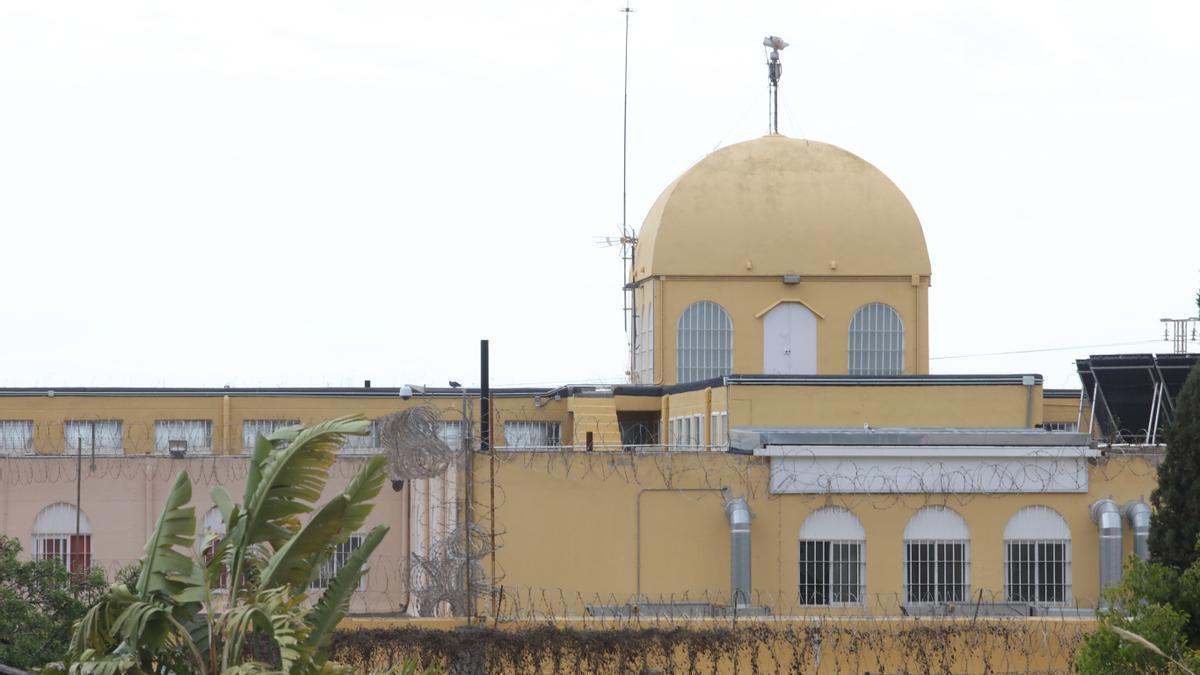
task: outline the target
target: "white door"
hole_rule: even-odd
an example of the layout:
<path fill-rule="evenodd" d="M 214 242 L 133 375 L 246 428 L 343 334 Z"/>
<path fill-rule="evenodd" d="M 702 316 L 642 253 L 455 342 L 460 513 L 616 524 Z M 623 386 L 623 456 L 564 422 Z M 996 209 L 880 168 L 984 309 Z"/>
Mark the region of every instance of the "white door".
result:
<path fill-rule="evenodd" d="M 803 305 L 798 303 L 781 303 L 771 310 L 764 318 L 764 370 L 766 374 L 816 374 L 817 317 Z"/>

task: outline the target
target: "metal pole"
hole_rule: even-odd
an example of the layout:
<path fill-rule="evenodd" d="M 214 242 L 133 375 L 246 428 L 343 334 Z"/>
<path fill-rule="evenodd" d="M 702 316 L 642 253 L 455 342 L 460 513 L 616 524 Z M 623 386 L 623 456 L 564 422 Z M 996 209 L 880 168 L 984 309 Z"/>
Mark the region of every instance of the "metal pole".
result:
<path fill-rule="evenodd" d="M 471 441 L 472 426 L 468 410 L 467 391 L 465 385 L 462 390 L 462 412 L 463 422 L 462 443 L 465 461 L 464 512 L 464 536 L 465 578 L 466 606 L 465 611 L 469 621 L 474 615 L 474 599 L 472 589 L 472 567 L 473 559 L 471 543 L 471 532 L 473 521 L 473 485 L 474 475 L 473 466 L 474 460 Z"/>
<path fill-rule="evenodd" d="M 496 580 L 495 511 L 495 457 L 492 445 L 491 414 L 489 376 L 489 347 L 488 340 L 481 340 L 480 364 L 481 368 L 481 451 L 489 453 L 490 472 L 489 477 L 490 496 L 489 501 L 489 555 L 491 566 L 489 585 L 493 587 L 490 592 L 493 621 L 497 613 L 497 598 L 494 587 Z"/>
<path fill-rule="evenodd" d="M 77 482 L 76 501 L 75 524 L 75 537 L 68 549 L 68 569 L 74 572 L 74 560 L 77 556 L 74 547 L 79 543 L 81 532 L 81 486 L 82 464 L 82 437 L 77 435 Z"/>
<path fill-rule="evenodd" d="M 1096 401 L 1098 393 L 1098 378 L 1095 379 L 1091 400 L 1091 410 L 1089 422 L 1088 433 L 1090 436 L 1093 432 L 1095 413 Z M 1095 377 L 1094 373 L 1092 377 Z"/>

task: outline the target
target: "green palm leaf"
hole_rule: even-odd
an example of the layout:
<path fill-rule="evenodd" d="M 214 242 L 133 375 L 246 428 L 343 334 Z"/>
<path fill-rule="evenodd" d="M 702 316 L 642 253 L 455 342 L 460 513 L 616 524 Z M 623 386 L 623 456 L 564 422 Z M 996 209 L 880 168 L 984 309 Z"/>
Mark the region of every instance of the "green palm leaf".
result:
<path fill-rule="evenodd" d="M 311 504 L 320 498 L 328 477 L 328 470 L 335 460 L 337 451 L 347 434 L 366 434 L 370 423 L 357 415 L 327 421 L 299 431 L 284 430 L 296 435 L 285 450 L 269 453 L 263 462 L 255 493 L 245 504 L 247 523 L 244 543 L 249 544 L 265 541 L 278 549 L 290 535 L 299 529 L 299 516 L 312 510 Z"/>
<path fill-rule="evenodd" d="M 354 533 L 361 530 L 374 505 L 371 501 L 379 495 L 386 478 L 384 468 L 387 458 L 382 455 L 373 455 L 350 482 L 342 493 L 349 501 L 341 531 L 334 543 L 343 543 Z"/>
<path fill-rule="evenodd" d="M 271 557 L 262 573 L 262 588 L 271 588 L 286 585 L 296 589 L 302 588 L 313 577 L 321 562 L 328 557 L 338 534 L 342 529 L 349 501 L 344 495 L 339 495 L 323 506 L 314 517 L 307 522 L 296 535 L 292 537 Z"/>
<path fill-rule="evenodd" d="M 135 595 L 144 600 L 149 600 L 152 594 L 159 593 L 174 597 L 181 596 L 181 602 L 199 601 L 192 590 L 203 585 L 189 552 L 194 547 L 196 519 L 193 507 L 185 505 L 190 501 L 192 488 L 190 479 L 186 471 L 182 471 L 177 477 L 168 495 L 156 527 L 145 547 L 142 567 Z"/>
<path fill-rule="evenodd" d="M 311 628 L 308 641 L 309 646 L 319 651 L 318 661 L 323 660 L 323 651 L 327 646 L 334 629 L 347 612 L 352 593 L 357 589 L 362 570 L 369 557 L 387 533 L 388 527 L 380 525 L 372 529 L 363 542 L 349 557 L 325 590 L 317 604 L 308 613 L 307 620 Z"/>

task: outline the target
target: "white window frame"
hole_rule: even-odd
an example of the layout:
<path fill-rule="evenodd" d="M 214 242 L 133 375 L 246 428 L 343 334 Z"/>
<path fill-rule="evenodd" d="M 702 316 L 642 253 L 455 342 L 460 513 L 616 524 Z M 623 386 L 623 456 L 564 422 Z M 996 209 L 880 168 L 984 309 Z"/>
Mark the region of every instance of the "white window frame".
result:
<path fill-rule="evenodd" d="M 209 419 L 157 419 L 155 423 L 155 453 L 160 454 L 168 454 L 173 441 L 187 441 L 186 450 L 187 454 L 211 454 L 213 450 L 213 421 Z M 190 431 L 186 425 L 198 425 Z M 192 444 L 197 438 L 200 443 Z"/>
<path fill-rule="evenodd" d="M 725 376 L 732 373 L 733 363 L 733 325 L 729 313 L 720 305 L 707 299 L 690 304 L 681 314 L 677 326 L 676 347 L 677 383 L 696 382 Z"/>
<path fill-rule="evenodd" d="M 35 445 L 35 430 L 33 420 L 8 419 L 0 421 L 0 454 L 33 454 Z"/>
<path fill-rule="evenodd" d="M 729 440 L 728 433 L 728 411 L 715 411 L 711 413 L 710 426 L 710 438 L 712 447 L 716 449 L 724 449 L 728 447 Z"/>
<path fill-rule="evenodd" d="M 124 453 L 124 432 L 123 421 L 115 419 L 105 420 L 95 420 L 77 419 L 63 421 L 64 445 L 64 454 L 69 455 L 78 454 L 80 450 L 78 441 L 82 435 L 82 454 L 87 455 L 92 452 L 91 439 L 94 430 L 96 439 L 95 454 L 100 455 L 119 455 Z M 107 428 L 99 429 L 97 425 L 102 425 Z"/>
<path fill-rule="evenodd" d="M 558 450 L 561 446 L 561 422 L 552 421 L 510 420 L 503 422 L 503 429 L 505 444 L 501 449 L 514 450 Z M 537 433 L 545 443 L 527 443 L 522 436 L 531 434 Z"/>
<path fill-rule="evenodd" d="M 898 311 L 886 303 L 872 302 L 857 308 L 851 320 L 848 333 L 848 374 L 862 376 L 899 375 L 904 373 L 905 347 L 905 330 L 903 320 Z"/>
<path fill-rule="evenodd" d="M 969 601 L 971 591 L 970 570 L 971 566 L 969 530 L 965 520 L 954 510 L 944 506 L 928 506 L 917 511 L 910 519 L 904 531 L 903 550 L 903 596 L 905 604 L 916 605 L 944 604 Z"/>
<path fill-rule="evenodd" d="M 798 596 L 800 605 L 842 607 L 865 605 L 866 589 L 866 535 L 860 521 L 851 511 L 842 507 L 828 506 L 815 511 L 806 518 L 800 529 L 799 544 L 799 579 Z M 847 555 L 853 550 L 854 556 Z"/>
<path fill-rule="evenodd" d="M 1006 600 L 1046 606 L 1063 605 L 1071 601 L 1072 575 L 1071 550 L 1072 545 L 1069 526 L 1059 512 L 1049 507 L 1034 505 L 1020 509 L 1009 521 L 1005 528 L 1003 540 L 1004 570 L 1004 591 Z"/>
<path fill-rule="evenodd" d="M 56 560 L 72 571 L 83 571 L 90 568 L 93 562 L 92 547 L 92 528 L 85 512 L 78 510 L 72 503 L 58 502 L 45 507 L 35 517 L 34 524 L 31 534 L 32 544 L 32 559 L 37 560 Z M 86 542 L 86 551 L 75 551 L 76 538 L 76 516 L 78 512 L 78 537 Z M 74 564 L 76 557 L 82 556 L 82 563 L 77 568 Z"/>
<path fill-rule="evenodd" d="M 1078 421 L 1068 421 L 1066 422 L 1043 422 L 1042 426 L 1044 430 L 1055 432 L 1078 432 Z"/>
<path fill-rule="evenodd" d="M 310 590 L 323 590 L 327 588 L 346 563 L 349 557 L 356 550 L 362 546 L 365 540 L 365 533 L 354 533 L 344 542 L 338 544 L 330 555 L 322 564 L 316 576 L 309 584 Z M 369 567 L 369 561 L 362 569 L 362 573 L 359 578 L 356 591 L 366 591 L 366 578 Z"/>
<path fill-rule="evenodd" d="M 244 451 L 249 452 L 253 451 L 258 433 L 268 438 L 274 432 L 286 427 L 299 425 L 301 420 L 293 419 L 278 419 L 262 418 L 260 419 L 244 419 L 242 425 L 242 447 Z"/>

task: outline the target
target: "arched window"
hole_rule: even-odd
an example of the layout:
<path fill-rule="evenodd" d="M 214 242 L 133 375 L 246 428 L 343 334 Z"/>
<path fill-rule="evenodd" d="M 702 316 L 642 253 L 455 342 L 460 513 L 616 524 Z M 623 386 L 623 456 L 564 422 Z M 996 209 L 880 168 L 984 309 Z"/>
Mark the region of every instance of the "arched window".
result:
<path fill-rule="evenodd" d="M 200 535 L 198 542 L 203 551 L 202 557 L 206 565 L 210 563 L 216 554 L 219 541 L 227 532 L 226 524 L 219 508 L 214 506 L 205 513 L 201 522 Z M 223 568 L 216 584 L 216 589 L 228 589 L 228 570 Z"/>
<path fill-rule="evenodd" d="M 964 602 L 970 596 L 969 562 L 969 531 L 963 518 L 950 508 L 942 506 L 930 506 L 921 509 L 911 518 L 904 531 L 904 586 L 906 603 L 921 603 Z"/>
<path fill-rule="evenodd" d="M 801 525 L 799 539 L 799 589 L 800 603 L 804 605 L 833 605 L 862 604 L 865 594 L 865 530 L 855 515 L 847 509 L 836 507 L 825 507 L 811 513 Z"/>
<path fill-rule="evenodd" d="M 732 373 L 732 322 L 727 312 L 719 305 L 710 301 L 699 301 L 688 306 L 680 317 L 677 330 L 677 382 L 682 383 L 721 377 Z"/>
<path fill-rule="evenodd" d="M 1057 603 L 1069 601 L 1071 589 L 1070 530 L 1064 518 L 1053 509 L 1043 506 L 1029 506 L 1018 511 L 1009 521 L 1004 531 L 1005 600 L 1041 603 Z"/>
<path fill-rule="evenodd" d="M 859 308 L 852 317 L 849 330 L 848 356 L 848 371 L 850 375 L 901 375 L 904 367 L 904 326 L 899 314 L 891 306 L 881 303 L 870 303 Z"/>
<path fill-rule="evenodd" d="M 91 540 L 92 528 L 86 515 L 72 504 L 59 502 L 42 509 L 35 518 L 32 532 L 33 544 L 33 558 L 37 560 L 57 560 L 73 572 L 81 572 L 91 567 Z"/>

